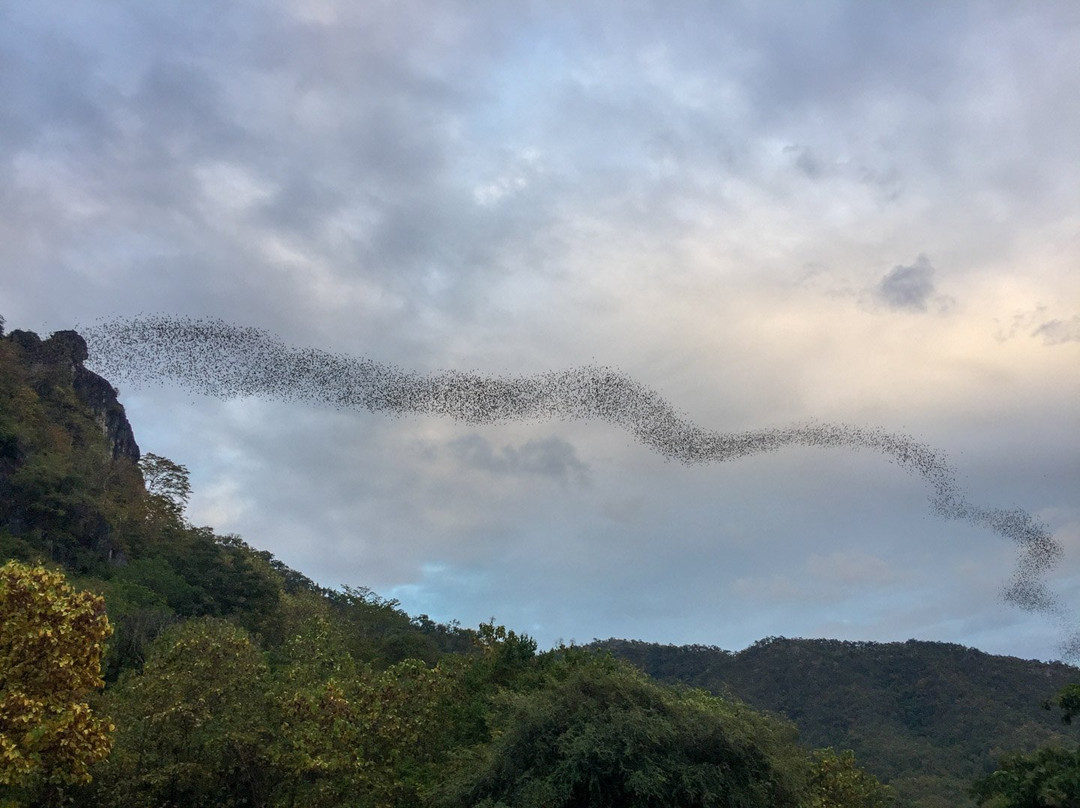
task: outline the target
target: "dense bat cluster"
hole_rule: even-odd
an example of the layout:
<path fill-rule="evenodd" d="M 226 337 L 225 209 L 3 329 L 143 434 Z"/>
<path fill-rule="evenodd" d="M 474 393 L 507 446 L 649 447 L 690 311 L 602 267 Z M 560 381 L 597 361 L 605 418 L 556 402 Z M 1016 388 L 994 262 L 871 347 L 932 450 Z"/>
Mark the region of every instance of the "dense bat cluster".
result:
<path fill-rule="evenodd" d="M 1022 609 L 1065 617 L 1043 580 L 1063 551 L 1045 526 L 1023 510 L 978 507 L 966 501 L 950 464 L 938 451 L 904 434 L 844 424 L 815 423 L 734 433 L 705 429 L 681 417 L 660 395 L 614 369 L 589 366 L 528 376 L 489 376 L 457 371 L 421 374 L 365 358 L 290 347 L 265 331 L 213 320 L 154 316 L 106 322 L 84 332 L 94 365 L 107 376 L 137 383 L 169 379 L 187 388 L 221 398 L 249 396 L 327 404 L 336 407 L 399 415 L 413 413 L 445 416 L 474 424 L 540 419 L 599 419 L 626 429 L 639 441 L 669 459 L 690 463 L 723 462 L 795 446 L 856 448 L 877 452 L 929 484 L 932 510 L 941 518 L 964 520 L 1017 543 L 1020 559 L 1003 597 Z M 1072 652 L 1080 651 L 1080 638 L 1072 639 Z"/>

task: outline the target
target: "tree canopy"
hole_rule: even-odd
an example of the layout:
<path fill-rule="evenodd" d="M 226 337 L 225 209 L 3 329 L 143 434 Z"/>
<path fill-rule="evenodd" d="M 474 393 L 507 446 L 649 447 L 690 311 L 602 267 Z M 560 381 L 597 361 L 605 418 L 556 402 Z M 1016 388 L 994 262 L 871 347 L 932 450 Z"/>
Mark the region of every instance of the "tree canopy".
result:
<path fill-rule="evenodd" d="M 542 688 L 503 692 L 496 701 L 491 744 L 479 753 L 479 765 L 470 769 L 448 796 L 447 805 L 528 808 L 567 806 L 657 806 L 739 805 L 744 806 L 797 806 L 806 785 L 807 766 L 804 753 L 795 745 L 795 728 L 700 691 L 680 691 L 658 685 L 631 668 L 607 658 L 573 651 L 569 658 L 557 661 L 547 673 Z"/>
<path fill-rule="evenodd" d="M 18 791 L 91 781 L 90 766 L 107 758 L 110 747 L 110 724 L 94 714 L 86 700 L 89 693 L 103 685 L 100 662 L 104 642 L 111 632 L 102 598 L 87 592 L 76 592 L 60 573 L 11 561 L 0 568 L 0 718 L 0 796 L 6 788 Z"/>

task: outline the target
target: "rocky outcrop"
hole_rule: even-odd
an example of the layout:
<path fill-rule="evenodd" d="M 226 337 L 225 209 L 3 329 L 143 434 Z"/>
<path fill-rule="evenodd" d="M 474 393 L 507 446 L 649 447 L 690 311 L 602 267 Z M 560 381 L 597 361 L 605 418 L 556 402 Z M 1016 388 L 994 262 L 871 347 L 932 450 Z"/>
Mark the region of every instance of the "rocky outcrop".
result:
<path fill-rule="evenodd" d="M 27 361 L 32 364 L 47 365 L 62 368 L 70 379 L 77 398 L 93 415 L 108 440 L 113 459 L 128 458 L 136 462 L 140 459 L 140 451 L 123 406 L 119 403 L 116 389 L 105 379 L 84 367 L 88 354 L 87 344 L 81 335 L 72 330 L 57 331 L 48 340 L 41 340 L 34 332 L 15 330 L 6 337 L 21 347 Z"/>

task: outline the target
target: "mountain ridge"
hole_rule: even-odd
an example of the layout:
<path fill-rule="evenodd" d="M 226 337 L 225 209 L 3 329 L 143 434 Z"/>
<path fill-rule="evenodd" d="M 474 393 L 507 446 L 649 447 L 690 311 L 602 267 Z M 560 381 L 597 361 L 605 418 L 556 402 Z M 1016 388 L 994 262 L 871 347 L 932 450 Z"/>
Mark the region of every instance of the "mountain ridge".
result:
<path fill-rule="evenodd" d="M 589 645 L 630 662 L 659 681 L 696 687 L 746 702 L 751 706 L 794 721 L 804 744 L 852 749 L 862 766 L 894 787 L 911 804 L 926 808 L 973 804 L 966 792 L 971 781 L 992 771 L 996 759 L 1005 752 L 1030 751 L 1045 744 L 1075 743 L 1075 735 L 1053 714 L 1040 707 L 1067 684 L 1080 680 L 1080 669 L 1063 662 L 1046 662 L 992 654 L 957 644 L 920 640 L 890 643 L 769 637 L 737 653 L 703 645 L 677 646 L 609 638 Z"/>

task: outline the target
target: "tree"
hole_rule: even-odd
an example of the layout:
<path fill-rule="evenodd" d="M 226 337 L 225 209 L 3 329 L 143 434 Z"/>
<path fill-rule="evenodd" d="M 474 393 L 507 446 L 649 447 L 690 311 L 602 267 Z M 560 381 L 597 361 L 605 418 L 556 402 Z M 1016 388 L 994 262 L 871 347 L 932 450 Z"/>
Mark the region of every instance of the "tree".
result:
<path fill-rule="evenodd" d="M 355 660 L 348 652 L 345 633 L 324 614 L 313 613 L 301 631 L 282 649 L 289 663 L 281 669 L 276 695 L 282 728 L 272 747 L 283 778 L 282 805 L 335 808 L 340 805 L 385 807 L 417 805 L 425 770 L 443 748 L 450 712 L 446 709 L 453 680 L 440 667 L 430 668 L 418 660 L 405 660 L 379 672 Z"/>
<path fill-rule="evenodd" d="M 69 784 L 90 782 L 90 767 L 109 756 L 111 724 L 95 716 L 84 698 L 103 684 L 100 664 L 103 642 L 111 633 L 102 598 L 88 592 L 75 592 L 60 573 L 10 562 L 0 568 L 0 702 L 0 795 L 43 789 L 49 793 Z"/>
<path fill-rule="evenodd" d="M 1063 687 L 1055 697 L 1043 703 L 1043 708 L 1049 710 L 1056 706 L 1062 710 L 1061 721 L 1066 724 L 1071 724 L 1073 718 L 1080 714 L 1080 684 L 1072 683 Z"/>
<path fill-rule="evenodd" d="M 795 743 L 795 728 L 700 691 L 673 690 L 651 681 L 639 672 L 615 661 L 570 651 L 565 664 L 552 666 L 545 686 L 527 692 L 504 692 L 493 720 L 493 740 L 449 782 L 442 797 L 446 805 L 518 808 L 601 807 L 614 806 L 643 807 L 721 805 L 768 808 L 799 805 L 806 788 L 807 760 Z"/>
<path fill-rule="evenodd" d="M 971 793 L 979 805 L 991 808 L 1080 808 L 1080 748 L 1066 748 L 1056 745 L 1048 745 L 1030 754 L 1014 754 L 1001 759 L 996 770 L 972 785 Z M 1055 705 L 1061 708 L 1063 723 L 1070 724 L 1075 716 L 1080 715 L 1080 686 L 1074 683 L 1064 686 L 1055 697 L 1043 703 L 1043 707 L 1049 710 Z"/>
<path fill-rule="evenodd" d="M 266 752 L 272 736 L 272 712 L 266 693 L 267 670 L 260 651 L 245 630 L 217 618 L 199 618 L 167 629 L 151 644 L 142 672 L 128 671 L 109 692 L 109 704 L 118 727 L 115 750 L 103 776 L 100 803 L 119 806 L 169 806 L 189 808 L 227 808 L 231 806 L 265 805 L 275 781 Z"/>
<path fill-rule="evenodd" d="M 816 751 L 813 755 L 810 786 L 811 794 L 810 808 L 884 808 L 894 803 L 891 789 L 857 766 L 853 752 L 849 750 L 838 753 L 831 748 Z"/>
<path fill-rule="evenodd" d="M 164 457 L 151 453 L 146 453 L 139 459 L 139 466 L 143 476 L 147 493 L 151 496 L 153 502 L 178 518 L 182 513 L 191 494 L 188 468 Z"/>
<path fill-rule="evenodd" d="M 1080 749 L 1071 750 L 1049 745 L 1027 755 L 1013 755 L 1000 760 L 997 770 L 973 785 L 972 794 L 979 805 L 989 808 L 1080 808 Z"/>

